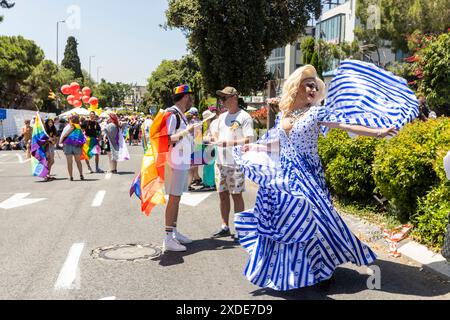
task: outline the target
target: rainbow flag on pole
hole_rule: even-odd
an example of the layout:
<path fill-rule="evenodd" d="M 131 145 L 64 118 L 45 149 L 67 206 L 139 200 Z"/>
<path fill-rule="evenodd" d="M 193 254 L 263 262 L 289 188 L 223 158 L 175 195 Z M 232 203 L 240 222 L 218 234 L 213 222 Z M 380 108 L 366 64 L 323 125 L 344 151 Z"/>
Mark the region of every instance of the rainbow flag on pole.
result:
<path fill-rule="evenodd" d="M 40 115 L 37 112 L 36 119 L 34 125 L 32 134 L 31 151 L 32 159 L 31 157 L 32 172 L 33 176 L 43 177 L 44 179 L 48 174 L 48 164 L 46 156 L 45 145 L 49 139 L 49 137 L 45 131 Z"/>
<path fill-rule="evenodd" d="M 130 190 L 130 197 L 134 194 L 141 200 L 141 211 L 149 217 L 153 208 L 157 205 L 165 204 L 165 195 L 163 190 L 165 177 L 165 165 L 168 159 L 169 145 L 169 139 L 167 121 L 171 114 L 170 112 L 165 112 L 161 111 L 156 117 L 150 129 L 150 143 L 147 151 L 144 156 L 140 174 L 134 180 Z"/>

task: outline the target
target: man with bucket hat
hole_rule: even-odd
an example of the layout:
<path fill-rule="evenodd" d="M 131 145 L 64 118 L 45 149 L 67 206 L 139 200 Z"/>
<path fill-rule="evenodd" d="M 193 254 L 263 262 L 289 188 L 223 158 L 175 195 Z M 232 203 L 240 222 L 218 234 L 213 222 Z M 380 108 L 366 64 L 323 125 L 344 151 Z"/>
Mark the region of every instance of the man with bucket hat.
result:
<path fill-rule="evenodd" d="M 239 107 L 239 97 L 240 93 L 233 87 L 227 87 L 222 90 L 217 91 L 216 93 L 227 112 L 221 114 L 216 125 L 211 128 L 212 133 L 218 146 L 218 156 L 215 171 L 216 186 L 220 199 L 220 208 L 222 220 L 222 227 L 212 235 L 214 238 L 231 236 L 229 225 L 229 216 L 231 208 L 230 195 L 234 203 L 234 212 L 237 213 L 244 211 L 244 202 L 242 194 L 245 190 L 245 177 L 243 172 L 236 163 L 233 156 L 233 149 L 235 146 L 248 144 L 252 141 L 254 136 L 253 129 L 253 121 L 250 115 Z"/>

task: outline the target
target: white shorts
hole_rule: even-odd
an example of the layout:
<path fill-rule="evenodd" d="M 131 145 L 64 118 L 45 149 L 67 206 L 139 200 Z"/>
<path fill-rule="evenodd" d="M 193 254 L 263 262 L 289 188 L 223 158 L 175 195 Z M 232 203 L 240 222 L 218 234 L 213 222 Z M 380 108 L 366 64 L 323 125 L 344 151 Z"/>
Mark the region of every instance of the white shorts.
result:
<path fill-rule="evenodd" d="M 182 196 L 183 193 L 188 191 L 188 178 L 189 170 L 179 170 L 171 168 L 168 164 L 165 167 L 165 192 L 167 195 L 178 196 Z"/>

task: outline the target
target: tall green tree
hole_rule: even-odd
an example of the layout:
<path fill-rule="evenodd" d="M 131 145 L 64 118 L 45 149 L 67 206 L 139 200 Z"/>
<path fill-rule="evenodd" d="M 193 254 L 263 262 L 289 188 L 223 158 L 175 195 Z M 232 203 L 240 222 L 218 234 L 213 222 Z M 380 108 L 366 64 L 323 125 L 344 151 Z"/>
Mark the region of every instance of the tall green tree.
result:
<path fill-rule="evenodd" d="M 450 25 L 450 0 L 404 0 L 400 1 L 394 0 L 358 0 L 356 7 L 356 15 L 362 25 L 356 27 L 355 32 L 359 40 L 376 45 L 380 47 L 384 40 L 390 40 L 393 51 L 399 49 L 405 52 L 409 52 L 406 37 L 416 31 L 424 33 L 443 33 Z M 380 22 L 377 26 L 376 16 L 380 16 Z"/>
<path fill-rule="evenodd" d="M 10 2 L 6 0 L 1 0 L 0 3 L 0 8 L 4 8 L 9 9 L 13 7 L 14 7 L 15 3 Z M 0 24 L 3 21 L 3 17 L 4 16 L 0 15 Z"/>
<path fill-rule="evenodd" d="M 84 78 L 81 67 L 81 64 L 79 56 L 77 46 L 78 48 L 78 43 L 74 36 L 72 36 L 68 38 L 66 46 L 64 55 L 64 59 L 62 61 L 62 66 L 74 72 L 76 78 L 82 79 L 81 83 L 82 81 L 83 83 Z"/>
<path fill-rule="evenodd" d="M 35 67 L 39 65 L 44 60 L 44 52 L 33 41 L 25 39 L 20 36 L 16 37 L 0 36 L 0 100 L 5 107 L 20 107 L 23 102 L 24 98 L 21 94 L 21 87 L 26 79 L 31 75 Z"/>
<path fill-rule="evenodd" d="M 132 94 L 132 89 L 130 85 L 122 83 L 112 83 L 105 81 L 103 78 L 100 83 L 96 87 L 94 90 L 94 94 L 99 100 L 99 104 L 100 108 L 115 108 L 124 106 L 124 101 L 126 97 Z"/>
<path fill-rule="evenodd" d="M 75 79 L 73 71 L 63 68 L 58 68 L 55 63 L 50 60 L 43 60 L 33 71 L 29 77 L 25 80 L 21 90 L 27 97 L 28 100 L 32 99 L 34 104 L 42 111 L 47 112 L 57 112 L 55 100 L 49 97 L 51 92 L 55 93 L 61 101 L 60 106 L 61 110 L 66 105 L 65 100 L 65 96 L 61 94 L 59 88 L 63 85 L 71 82 Z"/>
<path fill-rule="evenodd" d="M 199 59 L 201 71 L 207 92 L 212 93 L 228 84 L 234 86 L 244 94 L 248 94 L 252 91 L 262 88 L 266 79 L 266 70 L 265 61 L 273 49 L 283 46 L 296 40 L 303 31 L 309 19 L 313 16 L 318 18 L 321 11 L 320 0 L 230 0 L 224 1 L 202 0 L 169 0 L 169 7 L 166 13 L 168 27 L 181 29 L 186 35 L 189 41 L 189 47 Z"/>
<path fill-rule="evenodd" d="M 189 84 L 194 92 L 195 99 L 194 104 L 197 105 L 199 104 L 204 95 L 203 80 L 199 65 L 197 58 L 192 55 L 188 55 L 179 60 L 164 60 L 152 74 L 148 81 L 147 87 L 148 93 L 146 100 L 148 101 L 147 105 L 154 105 L 158 107 L 158 109 L 173 106 L 172 95 L 173 89 L 177 86 L 183 84 Z"/>

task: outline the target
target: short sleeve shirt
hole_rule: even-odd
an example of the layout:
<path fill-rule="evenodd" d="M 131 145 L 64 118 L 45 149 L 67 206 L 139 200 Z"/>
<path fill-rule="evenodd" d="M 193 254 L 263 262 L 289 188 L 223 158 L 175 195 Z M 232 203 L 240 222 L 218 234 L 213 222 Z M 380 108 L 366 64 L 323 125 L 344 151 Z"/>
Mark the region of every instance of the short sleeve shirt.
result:
<path fill-rule="evenodd" d="M 171 145 L 169 149 L 168 165 L 173 169 L 178 170 L 189 170 L 191 166 L 191 154 L 193 150 L 193 141 L 192 137 L 188 135 L 184 137 L 175 144 L 175 146 Z M 173 113 L 167 120 L 166 126 L 167 125 L 169 137 L 170 136 L 174 135 L 186 129 L 188 123 L 186 118 L 178 107 L 174 106 L 173 108 L 179 112 L 180 122 L 180 126 L 178 130 L 176 129 L 177 123 L 177 116 Z"/>
<path fill-rule="evenodd" d="M 219 141 L 242 140 L 241 139 L 254 137 L 253 126 L 253 120 L 247 112 L 241 110 L 234 114 L 227 112 L 221 115 L 217 121 L 217 123 L 212 122 L 211 127 L 212 134 L 218 135 Z M 232 153 L 234 148 L 231 146 L 226 148 L 218 147 L 218 157 L 217 162 L 219 165 L 223 165 L 233 167 L 237 166 Z"/>

